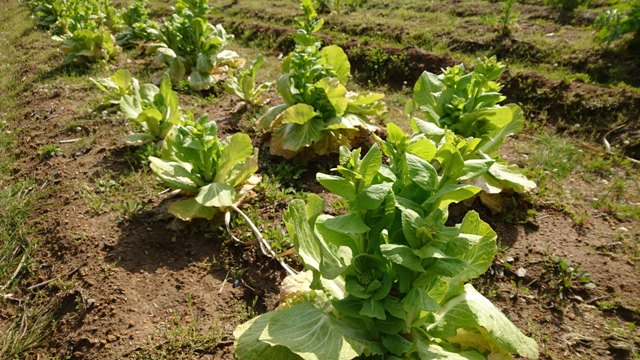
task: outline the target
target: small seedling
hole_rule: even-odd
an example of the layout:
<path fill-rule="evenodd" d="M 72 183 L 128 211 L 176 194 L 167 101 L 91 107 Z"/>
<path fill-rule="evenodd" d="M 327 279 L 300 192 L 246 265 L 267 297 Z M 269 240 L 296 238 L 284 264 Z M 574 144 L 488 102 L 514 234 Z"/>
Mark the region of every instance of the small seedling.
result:
<path fill-rule="evenodd" d="M 50 159 L 60 154 L 61 152 L 59 146 L 52 144 L 48 145 L 41 146 L 38 150 L 39 158 L 41 161 L 45 161 Z"/>

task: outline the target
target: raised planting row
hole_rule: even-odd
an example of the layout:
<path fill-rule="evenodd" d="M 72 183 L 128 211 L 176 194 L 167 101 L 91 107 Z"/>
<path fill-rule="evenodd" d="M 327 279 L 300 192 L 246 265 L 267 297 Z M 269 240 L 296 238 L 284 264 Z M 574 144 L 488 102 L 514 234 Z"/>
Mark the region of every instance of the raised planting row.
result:
<path fill-rule="evenodd" d="M 411 134 L 390 123 L 384 136 L 374 135 L 379 126 L 373 121 L 387 113 L 382 94 L 348 91 L 351 65 L 343 49 L 334 45 L 323 46 L 316 34 L 323 26 L 310 0 L 301 0 L 303 16 L 294 18 L 298 25 L 293 51 L 283 59 L 281 75 L 273 81 L 282 101 L 252 120 L 271 136 L 270 152 L 287 158 L 312 159 L 324 154 L 339 152 L 337 175 L 317 173 L 317 181 L 347 205 L 343 214 L 325 215 L 322 200 L 314 195 L 291 202 L 283 220 L 305 271 L 278 255 L 239 206 L 259 182 L 257 154 L 248 135 L 240 132 L 220 139 L 216 122 L 182 111 L 171 81 L 179 88 L 201 91 L 221 86 L 261 114 L 261 96 L 271 83 L 257 84 L 255 78 L 262 61 L 259 57 L 249 65 L 233 51 L 224 48 L 230 38 L 222 26 L 209 24 L 207 0 L 177 0 L 174 14 L 157 25 L 148 19 L 143 2 L 137 2 L 122 12 L 106 2 L 61 0 L 54 19 L 46 24 L 61 42 L 66 62 L 108 61 L 118 48 L 113 38 L 128 39 L 154 53 L 159 85 L 141 83 L 126 70 L 117 70 L 111 77 L 92 80 L 106 94 L 102 108 L 120 110 L 133 132 L 123 139 L 128 145 L 141 146 L 153 171 L 166 186 L 177 191 L 167 210 L 181 220 L 210 219 L 222 213 L 228 229 L 232 211 L 249 224 L 263 253 L 279 262 L 288 274 L 283 292 L 288 294 L 279 309 L 252 319 L 236 329 L 236 355 L 242 359 L 343 359 L 366 357 L 410 359 L 441 358 L 478 359 L 517 356 L 538 358 L 537 344 L 521 332 L 494 305 L 467 282 L 487 271 L 496 254 L 496 233 L 475 212 L 466 210 L 459 225 L 449 225 L 449 206 L 477 196 L 488 206 L 500 211 L 500 192 L 525 192 L 537 186 L 520 173 L 518 167 L 498 160 L 497 150 L 507 137 L 519 131 L 525 121 L 521 109 L 515 104 L 505 105 L 498 80 L 506 68 L 494 58 L 480 59 L 472 72 L 460 65 L 448 68 L 441 74 L 422 72 L 406 109 Z M 52 3 L 33 0 L 30 4 L 36 17 L 43 20 L 41 10 Z"/>
<path fill-rule="evenodd" d="M 562 129 L 603 144 L 605 138 L 611 146 L 636 159 L 640 157 L 640 134 L 637 130 L 637 120 L 640 116 L 640 95 L 637 91 L 625 88 L 611 89 L 576 81 L 552 80 L 538 72 L 528 71 L 506 71 L 500 80 L 504 83 L 503 91 L 505 95 L 522 105 L 526 118 L 537 123 L 551 123 Z M 459 64 L 460 61 L 450 56 L 431 52 L 415 47 L 381 46 L 362 41 L 358 38 L 341 39 L 330 34 L 322 37 L 324 43 L 339 44 L 352 61 L 355 79 L 362 83 L 387 84 L 398 89 L 415 82 L 423 71 L 437 72 L 444 68 Z M 215 16 L 214 19 L 224 24 L 238 39 L 249 45 L 287 53 L 294 47 L 295 30 L 287 27 L 245 19 Z"/>

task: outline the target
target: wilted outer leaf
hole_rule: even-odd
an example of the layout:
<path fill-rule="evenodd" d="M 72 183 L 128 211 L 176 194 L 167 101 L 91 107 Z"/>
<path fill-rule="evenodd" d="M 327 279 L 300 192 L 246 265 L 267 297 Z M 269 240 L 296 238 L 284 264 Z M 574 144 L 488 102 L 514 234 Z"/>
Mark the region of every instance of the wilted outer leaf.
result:
<path fill-rule="evenodd" d="M 458 333 L 458 329 L 478 332 L 486 339 L 489 348 L 493 345 L 504 351 L 517 354 L 532 359 L 538 359 L 537 345 L 534 340 L 526 336 L 498 309 L 487 299 L 475 290 L 472 285 L 468 284 L 464 288 L 464 292 L 457 297 L 450 300 L 441 311 L 437 313 L 435 323 L 428 328 L 428 332 L 433 336 L 446 339 L 455 337 Z M 464 337 L 456 337 L 456 343 L 464 346 Z"/>
<path fill-rule="evenodd" d="M 184 221 L 190 221 L 195 218 L 203 218 L 209 220 L 211 220 L 218 211 L 213 207 L 206 207 L 197 202 L 194 197 L 189 198 L 175 201 L 169 205 L 168 210 L 171 214 Z"/>

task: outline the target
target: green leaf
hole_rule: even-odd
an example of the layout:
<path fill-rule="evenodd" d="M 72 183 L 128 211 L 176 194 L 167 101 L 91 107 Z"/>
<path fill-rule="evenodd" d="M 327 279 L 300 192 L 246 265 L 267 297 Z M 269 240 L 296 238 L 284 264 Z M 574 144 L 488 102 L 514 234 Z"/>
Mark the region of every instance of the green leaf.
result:
<path fill-rule="evenodd" d="M 413 346 L 412 342 L 397 334 L 392 335 L 386 335 L 382 336 L 382 343 L 386 349 L 390 351 L 391 353 L 399 356 L 404 354 L 411 350 Z"/>
<path fill-rule="evenodd" d="M 199 192 L 196 197 L 196 201 L 197 201 L 204 206 L 209 207 L 216 207 L 221 208 L 230 206 L 234 204 L 236 200 L 236 193 L 234 188 L 228 184 L 218 183 L 215 182 L 201 187 Z"/>
<path fill-rule="evenodd" d="M 268 359 L 289 360 L 298 360 L 302 359 L 284 346 L 272 346 L 265 342 L 259 341 L 260 335 L 264 332 L 273 316 L 278 310 L 266 313 L 237 326 L 233 333 L 236 340 L 235 355 L 241 360 L 264 360 Z"/>
<path fill-rule="evenodd" d="M 417 346 L 418 354 L 421 360 L 487 360 L 486 356 L 474 351 L 463 351 L 459 349 L 446 349 L 437 344 L 418 341 Z"/>
<path fill-rule="evenodd" d="M 382 164 L 382 154 L 377 144 L 374 144 L 363 158 L 360 164 L 359 173 L 362 177 L 364 186 L 369 186 L 377 174 L 379 169 Z"/>
<path fill-rule="evenodd" d="M 286 124 L 298 124 L 302 125 L 306 124 L 319 114 L 314 110 L 313 106 L 302 103 L 300 103 L 289 107 L 281 113 L 278 119 L 281 123 Z"/>
<path fill-rule="evenodd" d="M 472 197 L 480 191 L 480 188 L 472 185 L 458 184 L 448 184 L 443 187 L 435 194 L 430 197 L 426 202 L 428 204 L 435 204 L 437 208 L 443 210 L 448 208 L 451 203 L 457 203 Z"/>
<path fill-rule="evenodd" d="M 346 96 L 347 92 L 346 87 L 339 82 L 337 78 L 327 78 L 322 79 L 315 84 L 315 87 L 323 89 L 326 95 L 328 100 L 334 108 L 336 116 L 340 116 L 344 114 L 347 107 L 348 100 Z"/>
<path fill-rule="evenodd" d="M 306 267 L 320 272 L 321 254 L 321 250 L 317 242 L 313 231 L 310 225 L 307 213 L 307 209 L 303 200 L 297 199 L 290 203 L 287 210 L 284 215 L 284 219 L 288 233 L 290 236 L 299 256 L 301 257 Z"/>
<path fill-rule="evenodd" d="M 191 173 L 191 165 L 185 163 L 165 161 L 155 157 L 149 157 L 150 165 L 153 172 L 167 185 L 175 189 L 179 189 L 188 191 L 192 193 L 197 193 L 199 189 L 204 183 L 198 176 Z"/>
<path fill-rule="evenodd" d="M 358 209 L 369 210 L 375 209 L 379 207 L 385 200 L 390 192 L 392 191 L 393 183 L 385 182 L 386 183 L 377 184 L 370 186 L 363 191 L 357 194 L 353 206 Z"/>
<path fill-rule="evenodd" d="M 488 170 L 490 175 L 500 182 L 503 188 L 509 188 L 519 193 L 523 193 L 531 190 L 536 187 L 536 183 L 530 180 L 521 174 L 520 170 L 517 165 L 507 165 L 498 163 L 494 163 Z"/>
<path fill-rule="evenodd" d="M 330 45 L 322 48 L 320 52 L 320 56 L 324 59 L 327 65 L 328 65 L 335 71 L 337 79 L 339 80 L 341 84 L 346 85 L 350 75 L 351 67 L 348 58 L 343 49 L 338 46 L 334 45 Z"/>
<path fill-rule="evenodd" d="M 464 166 L 461 171 L 462 175 L 457 178 L 459 182 L 475 178 L 480 176 L 486 173 L 489 169 L 496 161 L 492 159 L 473 159 L 471 160 L 467 160 L 464 162 Z"/>
<path fill-rule="evenodd" d="M 276 130 L 272 135 L 271 146 L 272 144 L 271 151 L 275 154 L 287 155 L 282 152 L 291 151 L 296 152 L 305 147 L 309 146 L 323 138 L 323 134 L 322 132 L 324 125 L 322 121 L 308 121 L 305 125 L 293 124 L 287 124 L 276 129 Z"/>
<path fill-rule="evenodd" d="M 513 353 L 532 359 L 538 359 L 538 351 L 536 341 L 526 336 L 497 308 L 487 299 L 475 290 L 472 285 L 466 284 L 462 294 L 448 301 L 441 311 L 436 314 L 435 321 L 428 329 L 429 334 L 436 337 L 447 339 L 451 342 L 462 346 L 471 345 L 478 349 L 479 341 L 474 339 L 473 335 L 482 337 L 487 351 Z M 470 334 L 461 333 L 460 330 L 464 330 Z"/>
<path fill-rule="evenodd" d="M 316 180 L 323 186 L 332 193 L 337 195 L 343 198 L 347 201 L 353 201 L 356 195 L 355 188 L 353 184 L 347 180 L 339 176 L 330 175 L 321 173 L 316 173 Z"/>
<path fill-rule="evenodd" d="M 259 341 L 275 346 L 279 345 L 284 346 L 305 360 L 324 360 L 328 359 L 343 360 L 350 360 L 359 355 L 343 335 L 341 326 L 337 325 L 335 319 L 330 315 L 325 313 L 308 303 L 302 303 L 287 309 L 274 312 L 267 326 L 259 337 Z"/>
<path fill-rule="evenodd" d="M 390 261 L 394 263 L 412 270 L 418 272 L 424 272 L 424 269 L 420 262 L 420 260 L 412 251 L 412 249 L 404 245 L 394 244 L 383 244 L 379 246 L 383 257 Z"/>
<path fill-rule="evenodd" d="M 382 320 L 386 320 L 386 315 L 385 310 L 383 306 L 380 301 L 372 299 L 368 299 L 363 302 L 362 308 L 358 314 L 366 317 L 375 318 Z"/>
<path fill-rule="evenodd" d="M 422 288 L 418 287 L 413 287 L 402 300 L 402 304 L 405 311 L 409 313 L 418 313 L 421 311 L 427 311 L 432 312 L 441 309 L 437 302 L 428 295 Z"/>
<path fill-rule="evenodd" d="M 434 190 L 438 185 L 438 175 L 435 169 L 431 164 L 419 157 L 410 153 L 406 153 L 406 163 L 409 175 L 412 181 L 425 190 L 430 191 Z"/>
<path fill-rule="evenodd" d="M 184 221 L 190 221 L 195 218 L 202 218 L 210 220 L 218 213 L 217 209 L 213 207 L 207 207 L 197 202 L 195 198 L 193 197 L 186 199 L 178 200 L 171 203 L 168 208 L 169 213 Z"/>
<path fill-rule="evenodd" d="M 365 233 L 371 229 L 364 223 L 364 222 L 360 216 L 356 213 L 348 213 L 348 214 L 335 217 L 326 220 L 325 223 L 326 227 L 332 230 L 343 233 L 350 234 L 361 234 Z"/>

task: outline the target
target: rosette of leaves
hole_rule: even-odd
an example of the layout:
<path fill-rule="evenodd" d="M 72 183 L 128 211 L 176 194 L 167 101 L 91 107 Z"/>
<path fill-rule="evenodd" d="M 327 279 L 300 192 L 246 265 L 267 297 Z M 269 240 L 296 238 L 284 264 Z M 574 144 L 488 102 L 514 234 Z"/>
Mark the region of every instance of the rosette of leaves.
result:
<path fill-rule="evenodd" d="M 362 137 L 375 130 L 376 126 L 370 123 L 369 117 L 381 117 L 387 109 L 382 101 L 383 95 L 374 93 L 358 93 L 347 91 L 346 85 L 350 75 L 350 64 L 344 51 L 339 46 L 329 46 L 323 47 L 314 35 L 323 25 L 323 19 L 318 19 L 311 0 L 302 0 L 304 16 L 297 19 L 300 27 L 295 38 L 296 46 L 294 51 L 285 58 L 282 68 L 282 74 L 277 81 L 277 90 L 285 103 L 270 108 L 260 120 L 260 125 L 272 132 L 270 152 L 290 159 L 305 149 L 319 156 L 337 151 L 341 145 L 350 147 L 358 137 Z"/>
<path fill-rule="evenodd" d="M 459 180 L 488 170 L 486 164 L 480 165 L 474 160 L 464 161 L 454 145 L 447 143 L 437 145 L 422 135 L 410 137 L 393 130 L 389 140 L 371 148 L 362 158 L 359 149 L 352 152 L 342 147 L 336 175 L 318 174 L 317 179 L 327 190 L 343 199 L 348 206 L 348 212 L 338 216 L 323 214 L 324 204 L 318 196 L 310 195 L 307 201 L 293 200 L 284 216 L 287 230 L 306 269 L 312 272 L 312 279 L 307 291 L 323 296 L 298 296 L 286 306 L 259 316 L 235 328 L 236 354 L 240 360 L 272 358 L 316 360 L 351 359 L 359 356 L 382 359 L 510 359 L 512 354 L 533 359 L 538 357 L 537 344 L 514 326 L 503 313 L 466 282 L 482 274 L 491 264 L 496 252 L 496 233 L 474 212 L 467 213 L 458 225 L 447 226 L 447 209 L 450 204 L 473 196 L 479 189 L 471 185 L 460 184 Z M 389 159 L 389 164 L 383 163 L 382 149 Z"/>
<path fill-rule="evenodd" d="M 169 212 L 182 220 L 191 220 L 195 218 L 212 219 L 215 214 L 236 205 L 246 196 L 248 191 L 259 182 L 260 178 L 255 173 L 258 168 L 257 151 L 253 148 L 250 137 L 245 134 L 238 133 L 221 140 L 218 136 L 216 123 L 205 116 L 191 124 L 178 126 L 173 137 L 167 141 L 168 153 L 163 158 L 149 157 L 152 170 L 166 185 L 183 191 L 188 197 L 173 202 L 169 207 Z"/>
<path fill-rule="evenodd" d="M 63 12 L 66 6 L 65 0 L 35 0 L 27 2 L 27 3 L 31 9 L 33 17 L 37 26 L 48 29 L 55 25 Z"/>
<path fill-rule="evenodd" d="M 613 42 L 622 38 L 627 34 L 632 33 L 637 40 L 640 34 L 640 0 L 632 0 L 624 2 L 618 2 L 615 8 L 601 13 L 595 21 L 594 24 L 596 28 L 596 39 L 600 42 L 608 45 Z"/>
<path fill-rule="evenodd" d="M 151 41 L 157 34 L 156 24 L 149 19 L 149 11 L 146 6 L 147 2 L 146 0 L 136 0 L 127 8 L 122 12 L 121 16 L 124 26 L 121 32 L 116 35 L 116 41 L 119 46 L 131 46 L 141 42 Z"/>
<path fill-rule="evenodd" d="M 69 0 L 64 3 L 62 11 L 59 15 L 56 24 L 52 27 L 53 40 L 59 42 L 61 49 L 65 55 L 64 62 L 66 64 L 73 62 L 83 63 L 101 61 L 107 61 L 115 57 L 118 51 L 112 31 L 116 31 L 119 27 L 120 23 L 117 10 L 107 1 L 89 1 Z"/>
<path fill-rule="evenodd" d="M 407 103 L 406 111 L 410 116 L 413 131 L 423 133 L 436 142 L 440 141 L 444 133 L 441 129 L 449 129 L 462 138 L 470 145 L 464 153 L 465 159 L 497 159 L 496 150 L 503 144 L 507 137 L 518 132 L 523 125 L 524 119 L 521 108 L 514 104 L 500 105 L 505 98 L 500 92 L 501 86 L 497 81 L 506 67 L 493 57 L 479 60 L 474 70 L 468 73 L 462 64 L 448 68 L 440 75 L 424 72 L 415 84 L 412 100 Z M 506 189 L 521 193 L 534 189 L 537 185 L 521 174 L 518 166 L 496 161 L 485 175 L 474 180 L 487 194 L 494 194 Z"/>
<path fill-rule="evenodd" d="M 164 75 L 159 88 L 152 84 L 145 84 L 139 86 L 137 80 L 133 79 L 131 83 L 130 94 L 122 96 L 120 102 L 120 109 L 127 119 L 134 123 L 141 131 L 124 137 L 125 144 L 133 145 L 141 145 L 149 143 L 157 143 L 157 150 L 164 148 L 164 141 L 172 130 L 174 126 L 181 124 L 183 120 L 183 116 L 180 111 L 178 104 L 178 99 L 177 94 L 171 89 L 171 82 L 168 75 Z"/>
<path fill-rule="evenodd" d="M 127 95 L 132 95 L 136 90 L 139 94 L 140 87 L 137 79 L 133 77 L 127 69 L 118 69 L 112 76 L 98 79 L 90 78 L 90 81 L 106 95 L 102 102 L 103 106 L 111 107 L 120 104 L 121 98 Z"/>
<path fill-rule="evenodd" d="M 256 76 L 259 70 L 264 64 L 264 59 L 262 56 L 258 56 L 247 68 L 239 71 L 238 75 L 235 75 L 228 78 L 225 83 L 225 91 L 230 94 L 236 96 L 249 106 L 262 106 L 266 103 L 267 99 L 264 95 L 270 88 L 273 83 L 267 82 L 263 83 L 256 86 Z"/>
<path fill-rule="evenodd" d="M 203 10 L 199 10 L 206 1 L 194 1 L 190 2 L 178 0 L 177 11 L 169 20 L 159 26 L 158 30 L 157 39 L 160 43 L 157 50 L 158 54 L 155 60 L 156 65 L 167 67 L 164 72 L 169 74 L 174 84 L 187 79 L 191 89 L 198 91 L 209 89 L 220 81 L 226 79 L 230 69 L 241 67 L 245 61 L 236 52 L 225 49 L 229 41 L 233 39 L 233 35 L 228 34 L 220 24 L 214 26 L 204 17 Z"/>
<path fill-rule="evenodd" d="M 64 64 L 75 62 L 84 63 L 100 61 L 107 61 L 115 57 L 118 52 L 113 35 L 104 27 L 92 29 L 83 29 L 77 30 L 65 37 L 54 37 L 54 39 L 60 41 L 60 48 L 65 55 L 64 60 Z"/>

